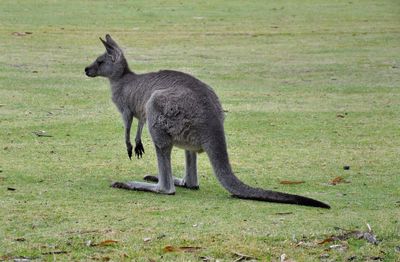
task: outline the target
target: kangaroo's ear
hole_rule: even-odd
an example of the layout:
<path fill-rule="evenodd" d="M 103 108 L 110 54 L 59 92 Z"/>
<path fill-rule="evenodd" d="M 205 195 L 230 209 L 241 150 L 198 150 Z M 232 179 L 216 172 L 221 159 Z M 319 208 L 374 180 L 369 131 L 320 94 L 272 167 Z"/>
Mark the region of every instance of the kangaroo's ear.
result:
<path fill-rule="evenodd" d="M 107 43 L 114 47 L 116 49 L 120 49 L 117 43 L 113 40 L 109 34 L 106 34 L 106 39 Z"/>
<path fill-rule="evenodd" d="M 104 41 L 101 37 L 99 38 L 105 47 L 107 52 L 107 54 L 111 56 L 113 62 L 117 61 L 120 57 L 121 55 L 121 51 L 118 47 L 113 45 L 107 41 L 108 42 Z M 107 36 L 108 36 L 107 34 L 106 38 L 107 40 Z"/>
<path fill-rule="evenodd" d="M 105 41 L 100 37 L 99 38 L 105 47 L 107 51 L 107 53 L 111 54 L 114 50 L 114 49 L 109 43 Z"/>

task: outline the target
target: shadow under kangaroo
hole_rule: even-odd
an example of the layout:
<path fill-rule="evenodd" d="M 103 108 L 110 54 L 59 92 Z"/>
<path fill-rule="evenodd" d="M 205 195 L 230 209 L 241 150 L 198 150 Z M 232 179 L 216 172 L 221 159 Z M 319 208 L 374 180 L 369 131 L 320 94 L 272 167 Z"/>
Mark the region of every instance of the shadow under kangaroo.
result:
<path fill-rule="evenodd" d="M 86 75 L 90 77 L 102 76 L 109 79 L 112 93 L 112 99 L 122 116 L 125 127 L 125 139 L 128 156 L 132 157 L 132 145 L 130 139 L 131 126 L 133 117 L 138 118 L 138 126 L 136 134 L 134 153 L 139 158 L 145 152 L 141 140 L 141 134 L 146 121 L 152 139 L 154 143 L 158 162 L 158 177 L 146 175 L 145 180 L 157 183 L 137 182 L 113 182 L 111 187 L 133 190 L 148 191 L 165 194 L 175 194 L 175 185 L 191 189 L 199 189 L 197 173 L 197 153 L 206 152 L 212 165 L 215 175 L 224 188 L 235 197 L 246 199 L 328 208 L 329 205 L 313 199 L 301 196 L 266 190 L 249 186 L 245 184 L 236 177 L 232 171 L 228 156 L 223 124 L 224 120 L 224 114 L 218 98 L 214 92 L 209 86 L 192 76 L 181 72 L 165 70 L 143 74 L 137 74 L 131 71 L 121 49 L 113 39 L 107 33 L 106 40 L 100 39 L 107 51 L 98 57 L 92 64 L 85 68 Z M 171 152 L 173 145 L 185 149 L 185 173 L 182 179 L 173 177 L 171 169 Z"/>

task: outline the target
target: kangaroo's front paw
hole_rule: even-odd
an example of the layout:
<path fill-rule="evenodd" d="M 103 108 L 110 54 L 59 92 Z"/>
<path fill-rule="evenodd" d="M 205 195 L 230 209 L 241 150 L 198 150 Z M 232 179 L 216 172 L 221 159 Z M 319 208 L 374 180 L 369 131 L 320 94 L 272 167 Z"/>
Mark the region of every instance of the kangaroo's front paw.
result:
<path fill-rule="evenodd" d="M 141 141 L 137 141 L 139 142 L 136 142 L 136 145 L 134 151 L 135 151 L 135 155 L 136 155 L 138 159 L 143 157 L 141 156 L 145 153 L 143 145 Z"/>
<path fill-rule="evenodd" d="M 129 159 L 131 160 L 132 154 L 132 148 L 133 148 L 131 143 L 130 143 L 128 144 L 127 145 L 127 151 Z M 136 149 L 135 150 L 136 152 Z"/>

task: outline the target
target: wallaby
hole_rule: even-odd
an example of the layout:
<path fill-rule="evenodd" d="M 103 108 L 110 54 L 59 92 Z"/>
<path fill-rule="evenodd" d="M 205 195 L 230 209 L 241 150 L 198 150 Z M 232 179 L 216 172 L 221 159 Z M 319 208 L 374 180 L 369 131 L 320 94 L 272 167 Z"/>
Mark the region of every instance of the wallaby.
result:
<path fill-rule="evenodd" d="M 102 76 L 108 78 L 111 86 L 112 100 L 122 115 L 125 127 L 125 139 L 128 156 L 132 158 L 132 145 L 130 141 L 130 133 L 133 116 L 138 119 L 138 126 L 135 140 L 136 144 L 134 151 L 138 159 L 144 152 L 141 137 L 143 127 L 146 122 L 155 147 L 158 163 L 158 177 L 146 175 L 145 180 L 158 183 L 136 182 L 113 182 L 111 187 L 133 190 L 148 191 L 165 194 L 175 194 L 175 185 L 191 189 L 199 189 L 197 174 L 197 153 L 206 152 L 213 168 L 215 175 L 224 188 L 235 197 L 247 199 L 329 208 L 330 206 L 319 201 L 306 197 L 250 187 L 239 180 L 232 171 L 228 156 L 223 124 L 224 120 L 224 113 L 218 98 L 212 89 L 207 85 L 191 75 L 176 71 L 165 70 L 143 74 L 137 74 L 131 71 L 121 49 L 113 39 L 107 33 L 105 41 L 100 38 L 106 49 L 105 53 L 99 56 L 92 64 L 85 68 L 86 75 L 90 77 Z M 183 179 L 173 177 L 171 169 L 171 152 L 173 145 L 185 149 L 185 173 Z"/>

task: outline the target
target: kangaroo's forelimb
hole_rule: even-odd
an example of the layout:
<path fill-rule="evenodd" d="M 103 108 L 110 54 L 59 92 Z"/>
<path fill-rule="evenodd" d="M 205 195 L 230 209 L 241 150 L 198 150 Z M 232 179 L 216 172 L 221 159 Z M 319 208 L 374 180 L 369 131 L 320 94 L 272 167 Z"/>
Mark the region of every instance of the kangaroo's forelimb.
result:
<path fill-rule="evenodd" d="M 132 151 L 133 147 L 130 140 L 130 135 L 133 117 L 133 113 L 127 110 L 122 113 L 122 117 L 124 122 L 125 128 L 125 140 L 128 156 L 130 160 L 132 156 Z M 145 151 L 143 145 L 141 141 L 141 136 L 143 128 L 145 121 L 140 119 L 138 122 L 138 125 L 135 140 L 135 146 L 134 151 L 137 158 L 141 158 Z"/>
<path fill-rule="evenodd" d="M 138 124 L 135 141 L 135 147 L 134 152 L 135 150 L 135 154 L 139 160 L 139 158 L 142 158 L 142 156 L 145 152 L 143 145 L 141 141 L 141 136 L 144 124 L 145 124 L 145 121 L 141 119 L 139 119 Z"/>
<path fill-rule="evenodd" d="M 130 139 L 131 126 L 132 124 L 133 114 L 129 111 L 124 111 L 122 114 L 123 122 L 124 120 L 125 132 L 125 140 L 128 156 L 130 160 L 132 156 L 132 147 L 133 149 Z"/>

